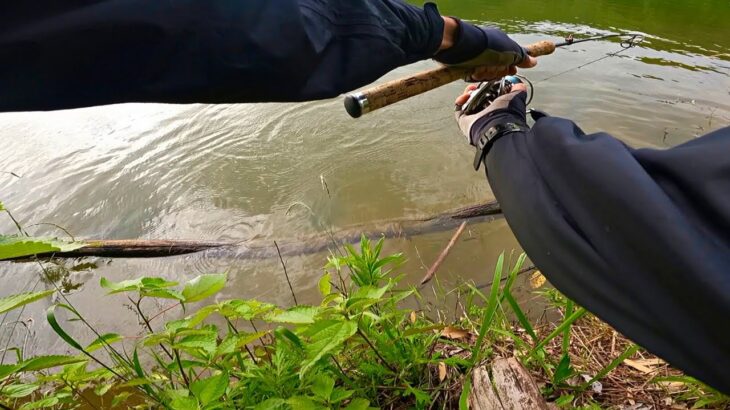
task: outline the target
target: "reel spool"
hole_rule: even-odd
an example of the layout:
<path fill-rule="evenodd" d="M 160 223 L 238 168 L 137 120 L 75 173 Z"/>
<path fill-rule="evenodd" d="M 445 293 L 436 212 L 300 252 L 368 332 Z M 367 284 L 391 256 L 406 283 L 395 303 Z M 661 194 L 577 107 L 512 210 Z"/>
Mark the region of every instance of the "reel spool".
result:
<path fill-rule="evenodd" d="M 494 100 L 500 96 L 511 92 L 513 84 L 528 83 L 528 95 L 527 105 L 532 101 L 533 91 L 532 83 L 526 77 L 520 76 L 506 76 L 502 78 L 484 82 L 481 82 L 476 90 L 471 91 L 470 96 L 466 103 L 462 106 L 462 110 L 467 116 L 481 111 L 490 105 Z"/>

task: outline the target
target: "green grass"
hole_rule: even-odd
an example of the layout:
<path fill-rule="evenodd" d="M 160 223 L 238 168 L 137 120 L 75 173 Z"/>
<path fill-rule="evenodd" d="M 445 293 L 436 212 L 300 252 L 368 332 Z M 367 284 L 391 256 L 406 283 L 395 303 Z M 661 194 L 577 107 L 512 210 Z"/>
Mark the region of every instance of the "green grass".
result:
<path fill-rule="evenodd" d="M 381 256 L 382 240 L 374 244 L 363 236 L 359 249 L 347 246 L 344 256 L 330 256 L 319 285 L 319 304 L 281 307 L 255 300 L 232 299 L 191 308 L 190 303 L 203 302 L 226 286 L 226 274 L 205 274 L 183 284 L 149 276 L 115 283 L 102 277 L 99 284 L 111 294 L 126 294 L 146 333 L 142 339 L 127 339 L 115 333 L 104 333 L 69 302 L 46 265 L 38 263 L 52 289 L 0 298 L 0 312 L 5 314 L 55 294 L 58 299 L 46 312 L 49 326 L 76 355 L 31 356 L 20 346 L 8 346 L 5 352 L 13 352 L 0 365 L 0 408 L 105 408 L 230 409 L 238 408 L 269 409 L 466 408 L 472 369 L 499 355 L 516 356 L 541 382 L 544 396 L 562 407 L 595 408 L 603 403 L 594 401 L 593 382 L 604 379 L 640 348 L 624 340 L 613 357 L 603 357 L 601 366 L 589 367 L 586 354 L 573 340 L 580 340 L 575 326 L 600 326 L 592 315 L 554 291 L 544 292 L 545 300 L 564 316 L 561 320 L 549 324 L 531 321 L 512 291 L 526 255 L 509 264 L 501 254 L 487 295 L 470 283 L 453 290 L 437 289 L 443 307 L 450 294 L 464 300 L 461 314 L 448 321 L 454 309 L 414 310 L 403 307 L 423 298 L 415 288 L 403 286 L 396 269 L 404 262 L 400 255 Z M 681 374 L 673 373 L 658 381 L 678 383 L 685 387 L 672 397 L 687 403 L 720 408 L 729 403 L 728 398 Z M 144 299 L 167 299 L 167 306 L 183 306 L 186 317 L 162 323 L 156 319 L 163 312 L 146 312 L 142 307 Z M 93 340 L 79 340 L 66 331 L 71 320 L 93 331 Z M 0 246 L 25 246 L 26 240 L 1 242 Z M 588 381 L 577 376 L 589 372 Z"/>

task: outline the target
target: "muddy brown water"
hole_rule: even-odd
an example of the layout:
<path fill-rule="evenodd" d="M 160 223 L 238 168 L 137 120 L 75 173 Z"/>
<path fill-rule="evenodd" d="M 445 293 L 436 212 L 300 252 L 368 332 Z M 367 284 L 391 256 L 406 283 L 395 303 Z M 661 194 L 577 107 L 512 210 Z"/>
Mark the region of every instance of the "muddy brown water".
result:
<path fill-rule="evenodd" d="M 58 112 L 0 114 L 0 136 L 5 143 L 0 153 L 0 169 L 21 175 L 0 174 L 0 198 L 33 235 L 64 235 L 50 225 L 29 225 L 52 222 L 83 238 L 155 238 L 236 241 L 290 239 L 364 223 L 377 228 L 378 221 L 428 215 L 490 199 L 492 195 L 483 175 L 471 169 L 473 154 L 452 120 L 452 102 L 464 84 L 453 84 L 356 120 L 347 117 L 340 99 L 293 104 L 187 105 L 128 104 Z M 442 12 L 474 20 L 498 23 L 522 43 L 622 30 L 644 32 L 648 39 L 639 47 L 547 81 L 540 80 L 620 49 L 617 43 L 608 41 L 580 44 L 540 60 L 539 67 L 523 73 L 537 84 L 533 106 L 575 120 L 586 132 L 607 131 L 634 146 L 664 148 L 730 124 L 730 4 L 717 0 L 693 1 L 496 1 L 439 1 Z M 136 316 L 124 307 L 122 296 L 104 297 L 98 283 L 101 276 L 115 281 L 149 274 L 184 281 L 201 273 L 228 271 L 230 285 L 217 298 L 256 298 L 288 306 L 292 302 L 279 260 L 245 260 L 193 255 L 151 260 L 87 260 L 98 267 L 71 272 L 70 281 L 81 285 L 68 297 L 100 330 L 133 336 L 141 332 Z M 485 283 L 500 252 L 519 253 L 519 246 L 503 218 L 492 218 L 491 222 L 470 224 L 437 275 L 446 287 L 467 279 Z M 452 231 L 388 240 L 386 252 L 403 252 L 409 262 L 402 268 L 409 282 L 416 283 L 448 242 Z M 42 312 L 53 302 L 48 299 L 8 316 L 5 323 L 19 319 L 29 323 L 30 333 L 17 327 L 11 344 L 24 344 L 30 352 L 61 352 L 68 349 L 52 335 Z M 315 301 L 317 284 L 327 253 L 285 258 L 299 301 Z M 39 280 L 39 266 L 32 264 L 0 263 L 0 296 L 49 286 Z M 429 62 L 422 62 L 390 72 L 382 81 L 434 66 Z M 0 217 L 0 232 L 13 233 L 13 224 Z M 70 330 L 82 339 L 90 336 L 71 323 Z M 0 344 L 6 345 L 9 326 L 2 326 Z"/>

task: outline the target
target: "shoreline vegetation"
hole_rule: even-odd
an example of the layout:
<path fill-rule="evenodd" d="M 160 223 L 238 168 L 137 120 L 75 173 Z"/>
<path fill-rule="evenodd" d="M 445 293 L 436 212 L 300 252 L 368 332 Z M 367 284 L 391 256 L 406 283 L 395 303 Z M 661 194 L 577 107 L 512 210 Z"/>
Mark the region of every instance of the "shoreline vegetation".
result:
<path fill-rule="evenodd" d="M 533 385 L 539 408 L 622 409 L 706 408 L 721 409 L 730 406 L 730 398 L 679 372 L 635 344 L 549 286 L 538 271 L 531 271 L 530 284 L 547 307 L 538 321 L 531 318 L 514 295 L 515 280 L 523 271 L 526 256 L 500 257 L 487 287 L 466 283 L 453 289 L 443 289 L 436 278 L 430 288 L 435 297 L 424 298 L 419 288 L 402 285 L 398 267 L 405 262 L 400 254 L 381 256 L 383 238 L 374 243 L 362 235 L 359 250 L 349 245 L 329 257 L 319 284 L 320 302 L 309 306 L 296 303 L 296 291 L 291 287 L 293 307 L 279 307 L 262 301 L 237 299 L 214 301 L 212 297 L 226 286 L 227 274 L 203 274 L 183 284 L 152 276 L 113 282 L 101 277 L 100 284 L 110 294 L 120 294 L 128 299 L 127 305 L 139 318 L 141 337 L 105 332 L 103 324 L 90 323 L 66 296 L 71 285 L 52 263 L 34 258 L 48 290 L 0 297 L 0 340 L 8 341 L 0 353 L 0 409 L 78 408 L 255 409 L 475 409 L 491 394 L 510 409 L 499 382 L 514 371 L 524 377 L 523 393 Z M 53 355 L 25 351 L 25 345 L 10 345 L 13 336 L 4 332 L 22 332 L 23 310 L 29 303 L 51 299 L 45 320 L 74 355 Z M 53 248 L 73 250 L 77 243 L 45 238 L 30 238 L 18 224 L 19 236 L 0 236 L 0 254 L 31 257 Z M 74 322 L 95 336 L 81 341 L 66 331 Z M 178 312 L 181 318 L 167 321 L 163 313 Z M 458 237 L 457 231 L 442 257 Z"/>

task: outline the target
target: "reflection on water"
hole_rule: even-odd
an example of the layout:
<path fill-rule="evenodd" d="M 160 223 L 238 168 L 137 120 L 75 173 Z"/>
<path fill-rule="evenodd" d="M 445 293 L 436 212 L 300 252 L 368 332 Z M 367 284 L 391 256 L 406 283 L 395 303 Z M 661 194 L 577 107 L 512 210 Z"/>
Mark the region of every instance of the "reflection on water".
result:
<path fill-rule="evenodd" d="M 0 153 L 0 171 L 13 171 L 22 179 L 0 172 L 0 198 L 25 225 L 42 222 L 57 223 L 80 238 L 154 238 L 236 240 L 293 238 L 386 219 L 429 215 L 492 198 L 483 174 L 475 173 L 470 164 L 474 155 L 452 121 L 452 102 L 464 84 L 453 84 L 352 121 L 338 99 L 297 104 L 185 105 L 130 104 L 50 113 L 0 114 L 0 135 L 5 143 Z M 556 40 L 568 34 L 591 35 L 619 31 L 641 31 L 648 37 L 640 47 L 551 79 L 540 81 L 620 49 L 616 41 L 577 44 L 540 60 L 539 67 L 524 73 L 537 84 L 533 106 L 576 121 L 587 132 L 608 131 L 634 146 L 666 148 L 730 123 L 730 25 L 730 6 L 724 1 L 643 1 L 605 0 L 588 2 L 519 0 L 514 1 L 440 0 L 441 11 L 474 20 L 497 22 L 524 44 L 548 38 Z M 288 306 L 289 294 L 278 260 L 249 261 L 227 258 L 185 256 L 158 260 L 95 260 L 98 269 L 73 271 L 74 263 L 67 266 L 69 284 L 86 283 L 80 290 L 69 289 L 69 298 L 94 322 L 109 326 L 103 330 L 133 335 L 138 331 L 136 316 L 122 308 L 123 296 L 101 299 L 100 275 L 116 281 L 140 275 L 157 275 L 183 281 L 203 272 L 229 271 L 230 285 L 221 297 L 259 298 Z M 500 218 L 490 223 L 471 224 L 437 275 L 447 285 L 466 277 L 482 283 L 500 252 L 519 248 L 506 223 Z M 449 240 L 451 231 L 388 241 L 385 251 L 404 252 L 410 262 L 404 268 L 410 283 L 418 281 Z M 326 254 L 285 258 L 300 300 L 312 301 Z M 0 295 L 42 288 L 36 264 L 3 263 Z M 43 302 L 24 309 L 22 318 L 34 317 L 33 331 L 45 336 L 49 330 L 42 315 Z M 383 79 L 390 79 L 433 66 L 429 61 L 398 69 Z M 29 228 L 30 234 L 65 235 L 48 224 Z M 54 338 L 33 338 L 36 348 L 52 346 Z M 0 220 L 1 232 L 13 232 L 12 222 Z"/>

